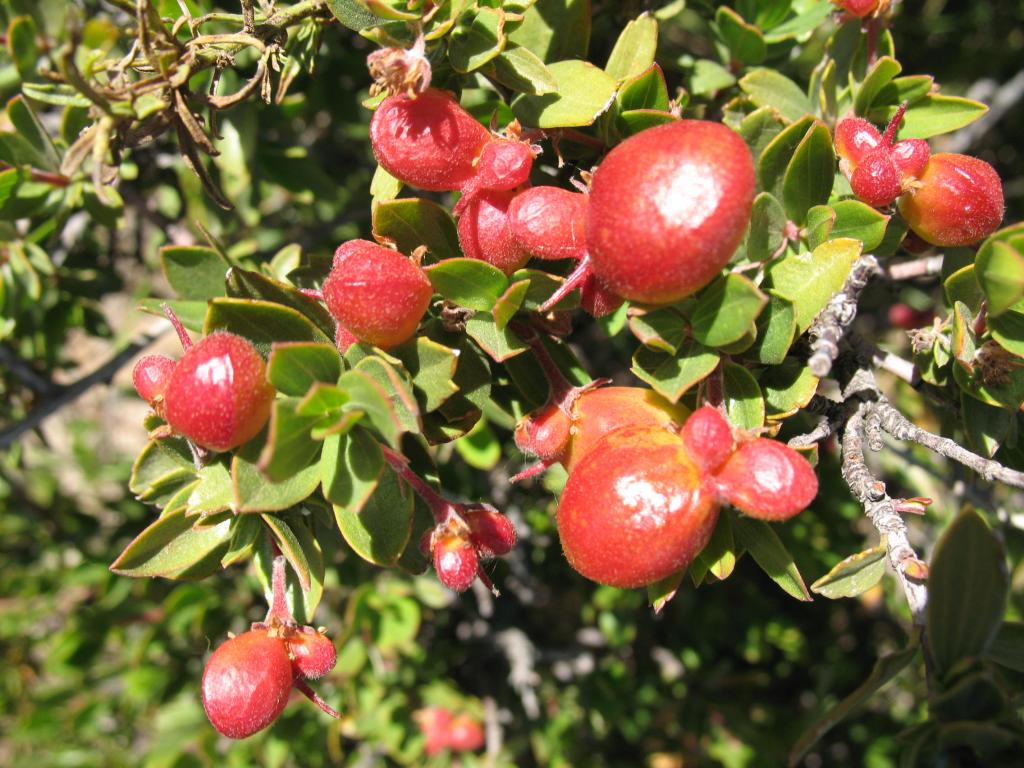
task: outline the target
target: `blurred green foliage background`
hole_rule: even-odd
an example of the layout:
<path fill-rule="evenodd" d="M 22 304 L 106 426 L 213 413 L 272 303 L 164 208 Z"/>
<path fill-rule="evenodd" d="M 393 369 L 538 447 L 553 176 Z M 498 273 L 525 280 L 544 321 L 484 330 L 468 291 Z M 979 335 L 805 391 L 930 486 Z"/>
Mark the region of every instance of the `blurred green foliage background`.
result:
<path fill-rule="evenodd" d="M 108 573 L 108 565 L 153 514 L 126 493 L 131 459 L 144 440 L 143 413 L 123 369 L 110 386 L 99 386 L 0 452 L 0 766 L 374 766 L 427 764 L 412 716 L 423 705 L 442 704 L 487 720 L 495 748 L 485 755 L 463 757 L 462 765 L 630 767 L 777 766 L 810 720 L 865 679 L 879 654 L 902 647 L 909 618 L 891 580 L 856 600 L 797 603 L 745 560 L 727 582 L 682 593 L 657 617 L 642 593 L 593 586 L 563 562 L 552 521 L 553 498 L 538 485 L 510 488 L 506 481 L 522 462 L 505 431 L 498 435 L 504 455 L 490 473 L 479 472 L 457 457 L 442 462 L 442 486 L 469 499 L 490 499 L 517 521 L 522 541 L 511 557 L 493 567 L 501 598 L 474 591 L 454 598 L 429 574 L 418 579 L 378 570 L 350 555 L 330 570 L 318 619 L 337 641 L 341 661 L 318 690 L 344 717 L 336 723 L 296 700 L 274 727 L 243 743 L 228 743 L 207 724 L 197 690 L 209 648 L 263 615 L 262 589 L 250 569 L 236 566 L 200 583 L 132 580 Z M 223 115 L 214 172 L 236 211 L 218 210 L 166 139 L 134 151 L 123 160 L 122 210 L 55 211 L 51 256 L 59 267 L 49 289 L 8 328 L 0 345 L 43 379 L 71 382 L 130 339 L 161 326 L 133 309 L 138 298 L 166 293 L 156 255 L 161 244 L 202 242 L 200 224 L 237 256 L 265 260 L 288 243 L 325 257 L 343 240 L 369 234 L 369 183 L 374 167 L 367 138 L 365 57 L 375 46 L 335 23 L 325 29 L 311 76 L 302 72 L 280 105 L 250 100 Z M 927 2 L 900 3 L 893 31 L 905 73 L 933 73 L 947 91 L 986 100 L 1019 72 L 1024 56 L 1024 2 Z M 857 715 L 830 732 L 803 763 L 808 766 L 858 765 L 880 768 L 897 765 L 897 733 L 923 717 L 924 679 L 914 665 Z M 809 581 L 870 542 L 870 529 L 839 479 L 835 453 L 822 455 L 822 494 L 811 510 L 780 531 Z M 3 1 L 0 20 L 28 12 L 36 18 L 45 46 L 59 47 L 77 27 L 84 47 L 124 50 L 123 16 L 110 2 Z M 988 492 L 974 479 L 915 451 L 889 454 L 892 486 L 938 499 L 918 533 L 926 551 L 958 501 L 941 495 L 952 474 L 983 502 Z M 1010 221 L 1024 215 L 1024 111 L 1019 93 L 994 125 L 962 147 L 993 162 L 1004 178 Z M 659 57 L 673 86 L 685 83 L 689 58 L 704 53 L 700 15 L 688 9 L 664 22 Z M 626 20 L 659 3 L 595 1 L 591 60 L 603 61 Z M 0 362 L 0 428 L 15 423 L 47 394 L 30 390 L 6 360 Z M 22 81 L 8 54 L 0 52 L 0 97 L 17 94 Z M 594 368 L 612 365 L 608 351 L 582 345 L 579 355 Z M 1022 531 L 1004 524 L 1011 563 L 1021 562 Z M 868 296 L 864 323 L 895 299 L 881 291 Z M 1011 616 L 1021 616 L 1023 571 L 1017 568 Z M 913 414 L 916 393 L 893 386 L 892 394 Z M 161 14 L 180 14 L 176 0 L 161 0 Z M 58 110 L 43 115 L 48 129 L 59 132 Z M 13 240 L 20 234 L 0 222 L 0 239 Z M 562 481 L 554 471 L 544 481 L 550 491 Z M 212 3 L 188 1 L 194 13 Z"/>

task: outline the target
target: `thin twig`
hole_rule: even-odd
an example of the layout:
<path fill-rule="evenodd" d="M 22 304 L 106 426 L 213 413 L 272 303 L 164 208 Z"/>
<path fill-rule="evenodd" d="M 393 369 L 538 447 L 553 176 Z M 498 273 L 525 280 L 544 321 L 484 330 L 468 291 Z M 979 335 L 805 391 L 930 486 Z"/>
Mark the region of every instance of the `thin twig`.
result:
<path fill-rule="evenodd" d="M 933 276 L 941 274 L 944 262 L 944 254 L 937 254 L 892 264 L 885 268 L 884 273 L 887 278 L 894 281 L 900 281 L 922 277 Z"/>
<path fill-rule="evenodd" d="M 13 351 L 4 345 L 0 345 L 0 364 L 5 367 L 26 386 L 37 394 L 45 396 L 51 395 L 61 388 L 46 377 L 39 374 L 27 363 Z"/>
<path fill-rule="evenodd" d="M 825 378 L 830 373 L 832 365 L 839 353 L 839 343 L 856 317 L 858 300 L 862 291 L 871 277 L 882 272 L 874 255 L 864 254 L 856 261 L 840 291 L 836 293 L 812 323 L 809 330 L 812 341 L 811 348 L 812 352 L 807 364 L 813 375 L 819 378 Z"/>

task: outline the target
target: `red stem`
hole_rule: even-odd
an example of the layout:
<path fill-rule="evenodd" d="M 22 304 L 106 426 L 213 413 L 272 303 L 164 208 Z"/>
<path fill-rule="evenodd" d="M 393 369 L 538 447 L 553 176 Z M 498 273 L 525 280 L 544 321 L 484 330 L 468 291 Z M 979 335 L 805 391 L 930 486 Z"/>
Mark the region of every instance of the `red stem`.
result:
<path fill-rule="evenodd" d="M 61 174 L 41 170 L 34 168 L 28 168 L 29 178 L 33 181 L 44 183 L 57 187 L 67 187 L 71 182 L 70 178 Z M 0 163 L 0 170 L 8 170 L 14 167 L 6 163 Z"/>
<path fill-rule="evenodd" d="M 182 323 L 172 308 L 167 303 L 163 303 L 161 307 L 170 322 L 174 328 L 185 351 L 189 350 L 192 347 L 193 343 Z"/>
<path fill-rule="evenodd" d="M 562 284 L 537 310 L 542 313 L 547 312 L 556 305 L 573 290 L 582 284 L 585 279 L 591 274 L 591 260 L 589 254 L 585 254 L 580 260 L 577 266 L 566 278 Z"/>
<path fill-rule="evenodd" d="M 298 690 L 324 712 L 335 719 L 340 719 L 340 714 L 326 703 L 304 680 L 296 679 L 293 686 Z"/>
<path fill-rule="evenodd" d="M 536 360 L 541 367 L 550 387 L 549 401 L 562 404 L 566 399 L 576 388 L 566 377 L 550 355 L 541 338 L 533 329 L 517 324 L 515 329 L 525 343 L 529 345 Z"/>
<path fill-rule="evenodd" d="M 284 624 L 295 623 L 287 604 L 286 589 L 286 561 L 283 555 L 279 555 L 274 558 L 272 565 L 272 600 L 264 623 L 270 623 L 275 618 Z"/>
<path fill-rule="evenodd" d="M 900 106 L 887 126 L 882 138 L 884 144 L 891 147 L 894 143 L 896 134 L 907 110 L 908 106 L 908 102 L 903 102 Z"/>
<path fill-rule="evenodd" d="M 430 508 L 436 522 L 440 524 L 446 522 L 450 513 L 455 512 L 455 505 L 443 497 L 411 469 L 403 456 L 390 448 L 382 445 L 381 448 L 385 459 L 392 468 L 405 480 Z"/>

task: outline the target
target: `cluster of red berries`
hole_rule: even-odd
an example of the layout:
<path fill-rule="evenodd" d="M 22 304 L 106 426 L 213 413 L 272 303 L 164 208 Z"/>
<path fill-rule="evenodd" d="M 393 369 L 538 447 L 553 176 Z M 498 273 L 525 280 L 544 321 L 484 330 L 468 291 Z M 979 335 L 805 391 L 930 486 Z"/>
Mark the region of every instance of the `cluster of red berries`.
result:
<path fill-rule="evenodd" d="M 450 589 L 461 592 L 467 590 L 479 576 L 486 586 L 491 584 L 482 568 L 481 561 L 505 555 L 515 546 L 517 537 L 515 529 L 510 520 L 488 504 L 470 504 L 466 505 L 449 505 L 446 513 L 433 529 L 425 533 L 420 543 L 421 550 L 431 558 L 439 580 Z"/>
<path fill-rule="evenodd" d="M 267 379 L 265 361 L 248 340 L 227 332 L 215 332 L 193 344 L 176 318 L 171 315 L 185 350 L 179 361 L 160 355 L 142 356 L 133 369 L 133 383 L 138 393 L 166 422 L 171 432 L 185 437 L 202 448 L 213 451 L 228 451 L 241 445 L 257 435 L 267 422 L 276 392 Z"/>
<path fill-rule="evenodd" d="M 854 194 L 862 201 L 877 208 L 887 207 L 897 201 L 900 212 L 913 232 L 928 243 L 940 246 L 957 246 L 974 244 L 995 231 L 1003 218 L 1004 204 L 1001 181 L 993 166 L 978 158 L 952 153 L 931 154 L 927 143 L 920 139 L 894 140 L 907 106 L 903 104 L 882 134 L 869 122 L 861 118 L 848 118 L 837 123 L 835 145 L 840 158 L 840 167 L 849 180 Z"/>
<path fill-rule="evenodd" d="M 831 0 L 836 5 L 850 17 L 854 18 L 865 19 L 882 14 L 890 6 L 891 0 Z"/>
<path fill-rule="evenodd" d="M 484 745 L 485 739 L 484 730 L 479 722 L 467 714 L 453 714 L 449 709 L 442 707 L 429 707 L 417 711 L 414 717 L 426 741 L 425 752 L 427 756 L 433 756 L 447 749 L 456 752 L 476 751 Z"/>

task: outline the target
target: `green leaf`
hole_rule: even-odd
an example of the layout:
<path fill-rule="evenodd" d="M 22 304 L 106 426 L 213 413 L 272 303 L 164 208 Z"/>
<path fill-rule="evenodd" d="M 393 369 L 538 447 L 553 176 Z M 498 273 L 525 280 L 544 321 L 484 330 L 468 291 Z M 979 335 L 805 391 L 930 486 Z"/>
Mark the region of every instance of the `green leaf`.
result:
<path fill-rule="evenodd" d="M 642 380 L 649 384 L 660 394 L 673 403 L 677 402 L 685 392 L 708 376 L 719 363 L 719 355 L 695 341 L 689 340 L 680 347 L 677 355 L 669 355 L 641 347 L 634 353 L 631 370 Z"/>
<path fill-rule="evenodd" d="M 454 445 L 457 452 L 470 466 L 482 471 L 489 471 L 495 468 L 502 457 L 502 449 L 497 437 L 486 421 L 482 419 L 465 435 L 455 441 Z"/>
<path fill-rule="evenodd" d="M 731 575 L 737 561 L 737 549 L 732 530 L 732 516 L 728 514 L 720 514 L 711 538 L 691 564 L 688 571 L 695 586 L 699 586 L 707 577 L 709 573 L 722 582 Z"/>
<path fill-rule="evenodd" d="M 861 252 L 861 241 L 846 238 L 830 240 L 819 246 L 811 253 L 805 253 L 789 256 L 771 265 L 766 273 L 771 287 L 793 304 L 798 332 L 802 334 L 835 293 L 840 290 Z"/>
<path fill-rule="evenodd" d="M 973 510 L 964 511 L 949 525 L 936 545 L 929 568 L 926 640 L 938 674 L 943 677 L 962 659 L 981 656 L 986 653 L 1002 621 L 1008 595 L 1008 578 L 1003 547 L 981 516 Z"/>
<path fill-rule="evenodd" d="M 302 589 L 308 590 L 310 586 L 309 564 L 302 550 L 297 537 L 292 527 L 287 520 L 290 516 L 267 514 L 262 514 L 261 517 L 272 533 L 281 552 L 291 566 L 298 579 Z"/>
<path fill-rule="evenodd" d="M 34 157 L 30 164 L 37 168 L 52 171 L 58 171 L 60 164 L 60 158 L 49 135 L 23 96 L 18 95 L 11 99 L 7 105 L 7 115 L 17 132 L 16 135 L 30 147 Z"/>
<path fill-rule="evenodd" d="M 505 47 L 506 37 L 504 30 L 505 16 L 503 10 L 484 7 L 479 7 L 469 26 L 460 25 L 455 28 L 449 38 L 449 62 L 456 71 L 464 74 L 477 70 L 498 56 Z"/>
<path fill-rule="evenodd" d="M 687 337 L 687 325 L 685 319 L 676 308 L 669 306 L 655 309 L 635 310 L 629 313 L 627 322 L 632 333 L 645 346 L 673 355 Z"/>
<path fill-rule="evenodd" d="M 736 78 L 731 72 L 716 61 L 705 59 L 698 59 L 693 65 L 690 77 L 690 91 L 697 96 L 710 96 L 721 90 L 729 88 L 735 84 Z"/>
<path fill-rule="evenodd" d="M 591 28 L 591 6 L 589 0 L 539 0 L 527 9 L 522 22 L 509 36 L 510 41 L 529 49 L 545 63 L 566 59 L 582 59 L 587 57 Z"/>
<path fill-rule="evenodd" d="M 716 12 L 715 20 L 719 35 L 730 53 L 732 58 L 747 66 L 759 64 L 764 61 L 767 53 L 765 38 L 757 26 L 748 23 L 737 13 L 732 9 L 722 5 Z"/>
<path fill-rule="evenodd" d="M 1007 242 L 992 238 L 986 241 L 979 250 L 975 264 L 975 275 L 988 300 L 988 312 L 990 317 L 997 316 L 1008 310 L 1024 298 L 1024 236 L 1018 236 Z"/>
<path fill-rule="evenodd" d="M 737 539 L 750 554 L 766 574 L 788 594 L 799 600 L 808 601 L 812 599 L 792 557 L 771 526 L 763 521 L 737 516 L 733 518 L 733 529 Z"/>
<path fill-rule="evenodd" d="M 700 294 L 690 318 L 694 338 L 703 345 L 710 347 L 723 347 L 735 342 L 745 334 L 768 302 L 768 298 L 747 278 L 738 274 L 729 274 L 717 280 Z"/>
<path fill-rule="evenodd" d="M 834 208 L 828 205 L 815 205 L 807 212 L 806 229 L 807 246 L 812 250 L 831 238 L 832 232 L 837 217 Z"/>
<path fill-rule="evenodd" d="M 784 177 L 793 155 L 807 133 L 815 124 L 814 117 L 808 116 L 793 123 L 777 134 L 765 147 L 758 159 L 758 174 L 763 188 L 780 199 L 783 194 Z"/>
<path fill-rule="evenodd" d="M 621 81 L 634 77 L 648 69 L 654 62 L 658 39 L 658 22 L 650 13 L 644 13 L 628 22 L 616 41 L 604 70 L 614 79 Z"/>
<path fill-rule="evenodd" d="M 511 284 L 494 305 L 492 315 L 498 330 L 504 330 L 522 306 L 528 293 L 530 285 L 529 280 L 521 280 Z"/>
<path fill-rule="evenodd" d="M 165 314 L 163 308 L 163 304 L 170 306 L 184 326 L 188 329 L 197 333 L 202 333 L 208 307 L 206 301 L 195 301 L 167 300 L 159 298 L 141 299 L 136 307 L 141 311 L 163 318 Z"/>
<path fill-rule="evenodd" d="M 339 378 L 339 387 L 350 396 L 349 410 L 358 410 L 363 411 L 369 424 L 391 445 L 397 447 L 402 429 L 401 423 L 387 392 L 369 372 L 352 370 L 345 373 Z"/>
<path fill-rule="evenodd" d="M 668 576 L 647 586 L 647 599 L 655 614 L 659 614 L 668 602 L 674 598 L 687 571 L 683 570 Z"/>
<path fill-rule="evenodd" d="M 205 516 L 232 509 L 234 500 L 234 491 L 229 466 L 222 460 L 204 466 L 198 473 L 198 482 L 193 485 L 187 500 L 187 515 L 191 517 L 195 515 Z"/>
<path fill-rule="evenodd" d="M 203 330 L 205 336 L 217 330 L 226 330 L 248 338 L 264 356 L 269 354 L 275 341 L 295 341 L 332 343 L 332 339 L 305 316 L 292 308 L 268 301 L 248 299 L 216 298 L 209 302 Z"/>
<path fill-rule="evenodd" d="M 842 200 L 832 206 L 835 216 L 830 238 L 849 238 L 862 241 L 862 252 L 871 252 L 881 244 L 891 217 L 857 200 Z"/>
<path fill-rule="evenodd" d="M 333 15 L 345 26 L 356 31 L 383 24 L 385 20 L 368 11 L 366 7 L 355 0 L 326 0 L 327 5 Z"/>
<path fill-rule="evenodd" d="M 815 122 L 805 135 L 795 150 L 787 166 L 783 179 L 783 199 L 789 219 L 799 224 L 804 222 L 807 212 L 812 206 L 825 203 L 831 193 L 835 176 L 836 160 L 830 131 L 824 123 Z"/>
<path fill-rule="evenodd" d="M 308 415 L 297 412 L 298 398 L 279 398 L 274 401 L 270 419 L 267 441 L 259 458 L 258 465 L 261 470 L 271 481 L 280 483 L 294 476 L 313 463 L 321 447 L 321 443 L 313 438 L 310 433 L 312 428 L 324 417 L 319 413 Z"/>
<path fill-rule="evenodd" d="M 455 223 L 448 211 L 436 203 L 422 198 L 405 198 L 378 203 L 373 209 L 373 230 L 375 237 L 392 242 L 402 254 L 410 254 L 418 247 L 425 246 L 430 254 L 439 260 L 451 259 L 461 255 Z"/>
<path fill-rule="evenodd" d="M 620 112 L 626 112 L 634 110 L 654 110 L 667 111 L 669 107 L 669 97 L 667 85 L 664 75 L 660 67 L 656 63 L 623 84 L 616 97 Z"/>
<path fill-rule="evenodd" d="M 989 316 L 988 321 L 989 330 L 993 338 L 1005 349 L 1020 357 L 1024 358 L 1024 313 L 1016 311 L 1009 311 L 995 317 Z"/>
<path fill-rule="evenodd" d="M 134 462 L 129 482 L 129 490 L 142 500 L 151 500 L 157 492 L 166 492 L 169 487 L 175 489 L 195 478 L 196 470 L 191 454 L 184 440 L 178 439 L 150 440 L 139 454 Z"/>
<path fill-rule="evenodd" d="M 603 71 L 586 61 L 570 60 L 556 62 L 548 65 L 548 70 L 557 82 L 557 92 L 537 96 L 524 93 L 514 99 L 511 106 L 516 116 L 524 124 L 541 128 L 576 127 L 591 125 L 610 105 L 616 90 L 616 81 Z"/>
<path fill-rule="evenodd" d="M 34 20 L 31 16 L 18 16 L 12 19 L 7 31 L 7 46 L 8 52 L 17 69 L 22 80 L 31 80 L 37 77 L 36 66 L 40 53 L 37 42 L 38 30 Z"/>
<path fill-rule="evenodd" d="M 948 275 L 944 283 L 944 291 L 948 305 L 953 306 L 958 302 L 962 303 L 973 312 L 977 312 L 986 298 L 977 277 L 977 270 L 975 264 L 970 264 Z"/>
<path fill-rule="evenodd" d="M 1001 625 L 993 638 L 986 655 L 988 659 L 1015 671 L 1024 673 L 1024 623 L 1020 622 L 1005 621 Z"/>
<path fill-rule="evenodd" d="M 386 395 L 402 432 L 418 433 L 420 429 L 420 417 L 419 408 L 412 390 L 412 383 L 405 372 L 387 362 L 379 356 L 375 355 L 365 358 L 357 363 L 352 373 L 359 373 L 367 375 L 372 378 Z M 350 407 L 359 407 L 354 401 Z"/>
<path fill-rule="evenodd" d="M 765 417 L 765 405 L 759 385 L 747 369 L 740 365 L 728 361 L 723 363 L 723 387 L 726 410 L 730 422 L 743 429 L 753 430 L 763 426 Z"/>
<path fill-rule="evenodd" d="M 370 193 L 373 199 L 373 204 L 378 205 L 385 202 L 393 200 L 399 195 L 404 185 L 401 181 L 390 174 L 383 167 L 378 166 L 371 180 L 370 187 Z"/>
<path fill-rule="evenodd" d="M 802 9 L 796 15 L 782 23 L 772 27 L 770 31 L 766 36 L 766 41 L 770 44 L 778 43 L 790 39 L 805 37 L 820 27 L 822 22 L 836 9 L 828 3 L 813 3 L 809 5 L 800 5 L 796 7 Z"/>
<path fill-rule="evenodd" d="M 794 82 L 774 69 L 760 68 L 753 70 L 739 80 L 739 86 L 757 107 L 769 106 L 777 110 L 781 116 L 789 121 L 797 121 L 812 111 L 811 104 L 802 89 Z"/>
<path fill-rule="evenodd" d="M 185 300 L 204 301 L 225 295 L 225 283 L 226 273 L 230 266 L 216 250 L 202 246 L 165 246 L 159 251 L 164 273 L 168 281 L 180 298 Z"/>
<path fill-rule="evenodd" d="M 282 481 L 276 482 L 269 480 L 260 470 L 257 462 L 263 447 L 258 440 L 246 444 L 232 459 L 232 480 L 234 487 L 234 507 L 238 513 L 280 511 L 299 504 L 312 494 L 319 482 L 319 471 L 316 463 L 310 465 L 301 471 Z"/>
<path fill-rule="evenodd" d="M 879 658 L 870 675 L 857 689 L 827 711 L 810 726 L 796 742 L 789 755 L 789 766 L 797 766 L 813 745 L 830 730 L 862 705 L 902 671 L 917 657 L 920 646 L 920 632 L 914 632 L 907 647 Z"/>
<path fill-rule="evenodd" d="M 491 62 L 491 74 L 495 80 L 517 92 L 535 95 L 542 95 L 555 92 L 558 86 L 557 82 L 542 60 L 526 47 L 507 44 L 502 53 Z"/>
<path fill-rule="evenodd" d="M 413 493 L 389 466 L 385 466 L 376 487 L 359 510 L 346 506 L 334 505 L 334 511 L 338 527 L 349 546 L 362 558 L 372 563 L 383 566 L 393 566 L 405 548 L 410 538 L 413 515 Z"/>
<path fill-rule="evenodd" d="M 658 110 L 638 110 L 623 111 L 617 116 L 616 127 L 625 138 L 649 128 L 677 121 L 679 119 L 670 113 Z"/>
<path fill-rule="evenodd" d="M 254 515 L 241 515 L 234 518 L 232 528 L 232 536 L 228 549 L 221 559 L 221 566 L 225 568 L 242 560 L 252 556 L 260 535 L 264 529 L 261 519 Z"/>
<path fill-rule="evenodd" d="M 778 250 L 782 244 L 785 236 L 786 214 L 778 200 L 768 192 L 760 192 L 754 200 L 746 246 L 746 256 L 752 262 L 769 260 Z"/>
<path fill-rule="evenodd" d="M 298 397 L 306 394 L 314 383 L 336 383 L 341 373 L 341 359 L 336 347 L 332 344 L 312 342 L 283 342 L 273 344 L 268 363 L 268 379 L 275 388 L 286 395 Z"/>
<path fill-rule="evenodd" d="M 294 310 L 312 322 L 322 334 L 333 341 L 336 330 L 336 322 L 321 302 L 305 295 L 292 285 L 275 280 L 260 273 L 233 267 L 228 272 L 226 278 L 227 295 L 232 298 L 241 299 L 251 299 L 271 302 Z"/>
<path fill-rule="evenodd" d="M 773 420 L 782 420 L 807 405 L 817 390 L 818 380 L 803 361 L 790 357 L 775 365 L 765 372 L 760 382 L 768 408 L 769 418 Z"/>
<path fill-rule="evenodd" d="M 453 380 L 457 369 L 458 357 L 454 350 L 428 338 L 420 336 L 396 348 L 392 349 L 391 353 L 400 359 L 412 377 L 412 383 L 425 412 L 436 410 L 450 397 L 460 390 Z"/>
<path fill-rule="evenodd" d="M 92 107 L 92 102 L 70 86 L 62 84 L 40 83 L 33 83 L 25 82 L 22 86 L 23 93 L 32 100 L 57 106 L 84 108 Z"/>
<path fill-rule="evenodd" d="M 774 291 L 768 291 L 769 303 L 757 320 L 757 340 L 750 351 L 754 359 L 765 365 L 778 365 L 784 360 L 792 344 L 796 331 L 796 321 L 795 312 L 792 302 Z"/>
<path fill-rule="evenodd" d="M 883 88 L 891 82 L 902 70 L 902 65 L 894 58 L 887 56 L 879 57 L 865 77 L 857 91 L 854 101 L 854 110 L 857 116 L 866 117 Z"/>
<path fill-rule="evenodd" d="M 883 543 L 877 546 L 852 555 L 841 561 L 826 574 L 811 584 L 811 591 L 831 599 L 835 599 L 855 597 L 874 587 L 881 579 L 885 572 L 886 560 L 886 548 Z"/>
<path fill-rule="evenodd" d="M 366 430 L 356 427 L 346 435 L 330 435 L 325 439 L 320 462 L 320 479 L 324 497 L 333 504 L 347 509 L 353 513 L 358 513 L 379 483 L 384 467 L 384 460 L 380 445 Z"/>
<path fill-rule="evenodd" d="M 452 258 L 426 268 L 425 272 L 433 287 L 443 298 L 455 304 L 483 312 L 489 312 L 508 287 L 509 280 L 500 270 L 484 261 L 467 258 Z"/>
<path fill-rule="evenodd" d="M 1006 410 L 988 405 L 962 391 L 960 400 L 961 408 L 961 424 L 967 437 L 970 449 L 990 459 L 1006 440 L 1015 421 L 1007 418 Z"/>
<path fill-rule="evenodd" d="M 213 526 L 194 528 L 192 520 L 186 517 L 184 509 L 156 520 L 132 541 L 110 567 L 113 572 L 126 576 L 137 577 L 174 576 L 199 564 L 219 549 L 226 549 L 230 535 L 231 522 L 229 518 Z"/>
<path fill-rule="evenodd" d="M 908 108 L 898 135 L 899 139 L 916 138 L 925 139 L 957 130 L 972 123 L 981 117 L 988 111 L 988 107 L 979 102 L 964 98 L 939 94 L 931 94 L 919 100 Z M 896 106 L 887 111 L 886 121 L 895 114 Z"/>
<path fill-rule="evenodd" d="M 469 319 L 466 324 L 466 333 L 493 359 L 497 362 L 502 362 L 522 353 L 529 347 L 507 327 L 499 329 L 493 317 L 479 313 Z"/>

